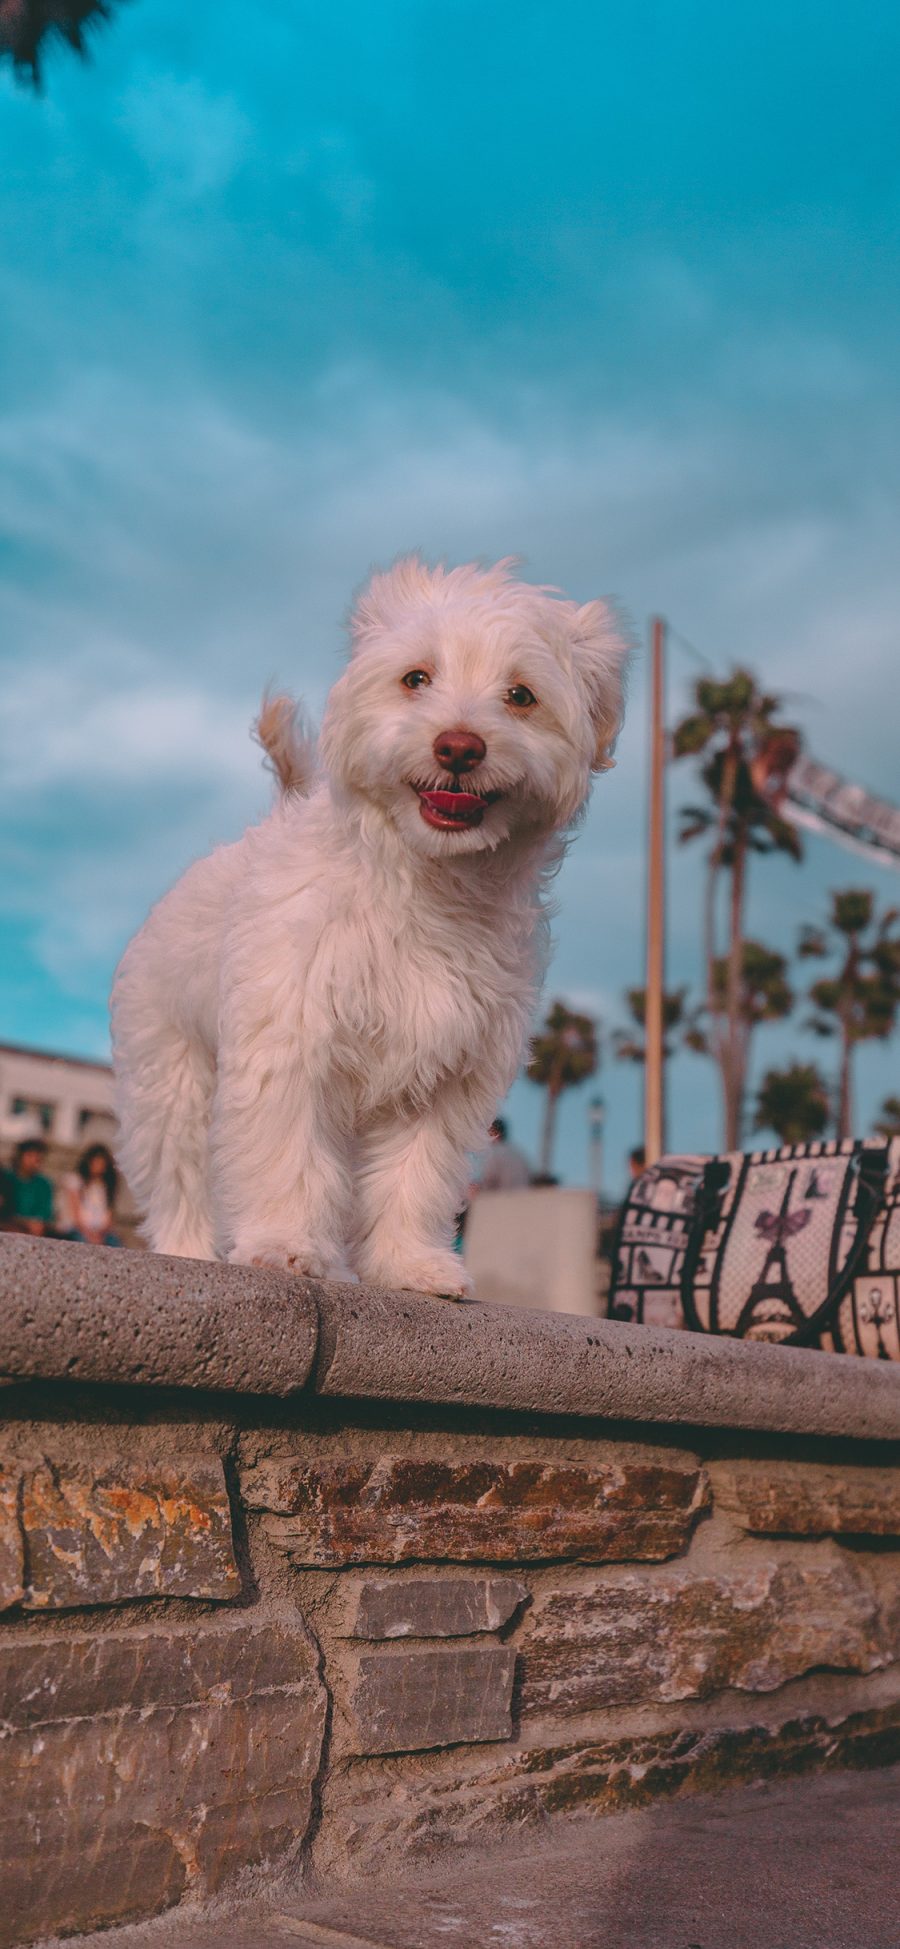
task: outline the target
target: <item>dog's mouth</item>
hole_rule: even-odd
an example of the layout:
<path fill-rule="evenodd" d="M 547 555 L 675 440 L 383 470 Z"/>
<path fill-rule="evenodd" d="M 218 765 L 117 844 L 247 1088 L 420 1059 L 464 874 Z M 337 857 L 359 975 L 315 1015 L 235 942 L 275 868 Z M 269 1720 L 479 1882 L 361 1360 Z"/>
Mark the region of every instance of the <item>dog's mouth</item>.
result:
<path fill-rule="evenodd" d="M 481 824 L 487 808 L 503 795 L 497 790 L 478 793 L 466 791 L 459 783 L 448 788 L 430 789 L 414 786 L 418 797 L 421 816 L 429 826 L 442 831 L 474 829 Z"/>

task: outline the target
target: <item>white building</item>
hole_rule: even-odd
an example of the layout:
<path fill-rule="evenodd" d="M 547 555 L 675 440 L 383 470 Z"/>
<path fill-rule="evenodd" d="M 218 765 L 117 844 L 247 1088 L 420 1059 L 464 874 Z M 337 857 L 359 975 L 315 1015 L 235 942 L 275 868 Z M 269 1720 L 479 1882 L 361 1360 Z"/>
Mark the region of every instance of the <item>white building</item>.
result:
<path fill-rule="evenodd" d="M 111 1065 L 90 1059 L 75 1058 L 12 1044 L 0 1043 L 0 1137 L 5 1145 L 14 1144 L 26 1136 L 42 1134 L 51 1145 L 78 1148 L 94 1141 L 111 1143 L 115 1134 Z"/>

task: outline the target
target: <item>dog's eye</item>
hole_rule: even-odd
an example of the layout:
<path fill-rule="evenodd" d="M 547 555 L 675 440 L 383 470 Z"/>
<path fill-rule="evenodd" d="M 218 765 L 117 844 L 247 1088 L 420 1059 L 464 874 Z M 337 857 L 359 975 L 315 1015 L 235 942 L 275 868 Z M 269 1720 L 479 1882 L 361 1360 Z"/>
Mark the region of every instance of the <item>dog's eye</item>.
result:
<path fill-rule="evenodd" d="M 402 679 L 403 685 L 411 690 L 415 690 L 429 686 L 432 680 L 429 674 L 421 669 L 414 669 L 406 674 Z"/>
<path fill-rule="evenodd" d="M 535 695 L 525 684 L 517 683 L 510 687 L 506 694 L 505 701 L 517 709 L 524 710 L 533 707 L 537 702 Z"/>

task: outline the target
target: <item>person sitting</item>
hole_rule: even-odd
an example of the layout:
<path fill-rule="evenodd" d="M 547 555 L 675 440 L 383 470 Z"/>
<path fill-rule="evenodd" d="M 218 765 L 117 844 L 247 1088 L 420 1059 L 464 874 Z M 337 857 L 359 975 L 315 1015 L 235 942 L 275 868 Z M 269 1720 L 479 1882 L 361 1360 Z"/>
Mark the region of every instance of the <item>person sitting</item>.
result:
<path fill-rule="evenodd" d="M 496 1117 L 489 1128 L 489 1147 L 476 1158 L 475 1174 L 469 1186 L 465 1202 L 457 1215 L 453 1249 L 460 1254 L 464 1251 L 464 1240 L 468 1210 L 474 1198 L 484 1191 L 524 1189 L 532 1183 L 531 1170 L 524 1153 L 509 1140 L 507 1123 L 502 1117 Z"/>
<path fill-rule="evenodd" d="M 7 1231 L 15 1229 L 14 1198 L 14 1181 L 12 1171 L 8 1166 L 0 1164 L 0 1231 Z"/>
<path fill-rule="evenodd" d="M 83 1152 L 74 1171 L 63 1181 L 61 1200 L 61 1228 L 65 1237 L 72 1241 L 120 1247 L 122 1241 L 111 1228 L 118 1183 L 118 1175 L 111 1153 L 106 1145 L 96 1142 Z"/>
<path fill-rule="evenodd" d="M 54 1191 L 52 1181 L 40 1170 L 48 1147 L 42 1137 L 29 1137 L 21 1140 L 16 1147 L 11 1170 L 6 1181 L 7 1222 L 13 1230 L 41 1237 L 52 1230 Z"/>
<path fill-rule="evenodd" d="M 531 1182 L 531 1173 L 528 1161 L 523 1152 L 510 1140 L 506 1121 L 498 1116 L 490 1126 L 490 1145 L 485 1154 L 478 1187 L 480 1192 L 499 1190 L 514 1190 L 526 1188 Z"/>

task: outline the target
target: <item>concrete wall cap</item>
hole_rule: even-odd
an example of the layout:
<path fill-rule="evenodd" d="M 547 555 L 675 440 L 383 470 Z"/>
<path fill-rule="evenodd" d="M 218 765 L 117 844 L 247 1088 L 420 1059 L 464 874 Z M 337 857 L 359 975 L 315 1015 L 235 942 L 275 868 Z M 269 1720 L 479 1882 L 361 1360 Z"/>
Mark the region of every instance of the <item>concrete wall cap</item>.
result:
<path fill-rule="evenodd" d="M 0 1373 L 21 1378 L 181 1387 L 288 1397 L 306 1384 L 316 1356 L 318 1313 L 309 1285 L 270 1271 L 134 1251 L 0 1236 Z"/>
<path fill-rule="evenodd" d="M 8 1236 L 0 1238 L 0 1376 L 180 1387 L 284 1397 L 308 1387 L 323 1397 L 468 1406 L 641 1422 L 900 1441 L 900 1364 L 738 1342 L 601 1320 L 477 1305 L 455 1305 L 410 1292 L 395 1293 L 299 1280 L 272 1271 Z"/>
<path fill-rule="evenodd" d="M 900 1440 L 900 1365 L 614 1322 L 489 1306 L 444 1304 L 411 1293 L 391 1294 L 348 1287 L 319 1288 L 320 1340 L 316 1387 L 320 1395 L 442 1403 L 625 1420 L 872 1439 Z"/>

